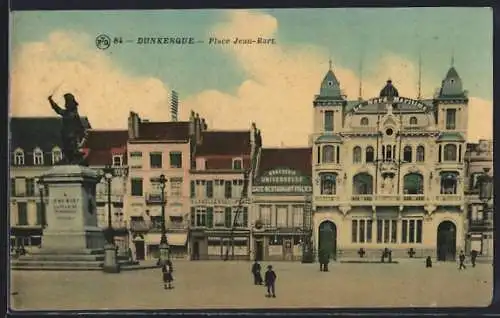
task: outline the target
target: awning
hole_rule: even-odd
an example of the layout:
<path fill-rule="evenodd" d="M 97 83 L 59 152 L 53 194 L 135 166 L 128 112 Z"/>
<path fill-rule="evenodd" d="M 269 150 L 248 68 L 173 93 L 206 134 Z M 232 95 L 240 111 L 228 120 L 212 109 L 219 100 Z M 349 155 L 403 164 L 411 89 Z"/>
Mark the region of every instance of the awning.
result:
<path fill-rule="evenodd" d="M 186 245 L 188 233 L 168 233 L 167 236 L 167 240 L 169 245 L 178 246 L 182 246 Z"/>

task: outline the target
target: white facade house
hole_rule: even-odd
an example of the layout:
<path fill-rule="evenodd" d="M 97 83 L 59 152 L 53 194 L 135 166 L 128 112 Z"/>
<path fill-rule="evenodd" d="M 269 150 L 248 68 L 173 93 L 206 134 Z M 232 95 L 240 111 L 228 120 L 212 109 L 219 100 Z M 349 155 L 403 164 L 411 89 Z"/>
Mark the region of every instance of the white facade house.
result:
<path fill-rule="evenodd" d="M 378 95 L 372 99 L 349 101 L 341 92 L 340 83 L 330 68 L 327 73 L 313 102 L 314 122 L 310 142 L 313 149 L 312 156 L 314 244 L 316 251 L 326 248 L 333 258 L 341 257 L 380 256 L 381 250 L 388 248 L 392 250 L 394 257 L 436 257 L 441 260 L 452 259 L 464 247 L 465 237 L 464 163 L 467 134 L 468 99 L 455 68 L 450 67 L 440 89 L 432 99 L 413 99 L 400 95 L 394 84 L 389 80 Z"/>

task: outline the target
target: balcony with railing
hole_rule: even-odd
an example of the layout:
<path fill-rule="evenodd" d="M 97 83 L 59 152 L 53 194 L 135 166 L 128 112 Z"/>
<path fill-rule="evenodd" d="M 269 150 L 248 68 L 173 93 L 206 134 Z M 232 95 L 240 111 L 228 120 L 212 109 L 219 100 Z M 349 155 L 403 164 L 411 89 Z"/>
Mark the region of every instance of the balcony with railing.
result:
<path fill-rule="evenodd" d="M 147 194 L 146 192 L 145 199 L 147 204 L 161 204 L 162 202 L 162 193 L 160 192 L 148 192 Z"/>
<path fill-rule="evenodd" d="M 127 229 L 128 227 L 128 222 L 125 220 L 112 220 L 111 224 L 113 229 Z M 98 226 L 102 228 L 106 228 L 108 227 L 108 223 L 107 219 L 99 219 L 98 222 Z"/>
<path fill-rule="evenodd" d="M 493 220 L 490 218 L 486 218 L 482 219 L 474 219 L 469 221 L 469 231 L 484 231 L 493 230 Z"/>
<path fill-rule="evenodd" d="M 124 193 L 123 192 L 113 191 L 111 193 L 111 202 L 123 202 Z M 106 191 L 97 191 L 96 194 L 96 201 L 103 202 L 108 202 L 108 192 Z"/>

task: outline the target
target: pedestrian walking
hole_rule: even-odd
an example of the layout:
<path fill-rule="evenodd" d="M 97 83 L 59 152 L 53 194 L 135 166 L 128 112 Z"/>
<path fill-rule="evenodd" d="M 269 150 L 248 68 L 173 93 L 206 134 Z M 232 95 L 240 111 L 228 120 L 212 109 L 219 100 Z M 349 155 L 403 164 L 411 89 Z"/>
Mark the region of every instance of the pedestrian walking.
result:
<path fill-rule="evenodd" d="M 173 269 L 170 261 L 167 261 L 162 267 L 162 272 L 164 287 L 166 289 L 172 289 L 172 285 L 173 277 L 172 273 Z"/>
<path fill-rule="evenodd" d="M 472 250 L 471 253 L 471 261 L 472 267 L 475 267 L 476 263 L 476 259 L 478 255 L 478 251 L 474 250 Z"/>
<path fill-rule="evenodd" d="M 320 271 L 327 272 L 328 272 L 329 254 L 328 250 L 324 249 L 320 249 L 319 251 L 319 255 Z"/>
<path fill-rule="evenodd" d="M 432 268 L 432 261 L 431 256 L 428 256 L 426 259 L 426 268 Z"/>
<path fill-rule="evenodd" d="M 459 258 L 459 270 L 466 269 L 466 267 L 464 263 L 465 261 L 465 255 L 463 251 L 460 251 Z"/>
<path fill-rule="evenodd" d="M 265 284 L 267 288 L 267 293 L 266 297 L 271 297 L 275 298 L 276 297 L 275 292 L 275 284 L 277 277 L 276 273 L 272 270 L 272 265 L 268 265 L 268 269 L 265 274 Z"/>
<path fill-rule="evenodd" d="M 256 259 L 254 263 L 252 266 L 252 271 L 251 269 L 254 279 L 254 284 L 257 285 L 262 285 L 263 283 L 263 281 L 261 273 L 261 266 Z"/>

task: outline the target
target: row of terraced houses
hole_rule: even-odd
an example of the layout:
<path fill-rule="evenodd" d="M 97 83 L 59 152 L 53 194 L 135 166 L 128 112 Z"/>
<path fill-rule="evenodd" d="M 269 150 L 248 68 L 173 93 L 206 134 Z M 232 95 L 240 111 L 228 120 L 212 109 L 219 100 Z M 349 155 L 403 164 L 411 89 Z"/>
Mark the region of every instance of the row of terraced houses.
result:
<path fill-rule="evenodd" d="M 429 99 L 402 97 L 390 79 L 382 88 L 379 95 L 367 100 L 347 100 L 332 69 L 328 70 L 312 103 L 314 123 L 308 145 L 301 148 L 265 148 L 265 137 L 253 122 L 247 130 L 210 130 L 203 118 L 193 112 L 187 121 L 156 122 L 143 119 L 136 113 L 130 112 L 127 130 L 92 130 L 90 120 L 83 118 L 90 132 L 84 148 L 88 165 L 98 170 L 110 165 L 115 170 L 111 188 L 112 222 L 121 254 L 131 252 L 137 260 L 158 258 L 161 223 L 161 188 L 158 177 L 166 176 L 165 202 L 167 238 L 173 257 L 194 259 L 222 259 L 227 254 L 236 259 L 301 260 L 305 240 L 312 239 L 312 249 L 328 248 L 333 258 L 356 257 L 362 252 L 365 257 L 379 257 L 380 250 L 387 247 L 393 250 L 393 257 L 423 257 L 429 255 L 442 260 L 453 259 L 459 250 L 478 250 L 482 255 L 492 256 L 493 215 L 484 209 L 478 196 L 477 177 L 492 167 L 492 142 L 467 143 L 468 98 L 456 69 L 451 66 L 434 97 Z M 37 248 L 43 244 L 41 196 L 47 197 L 46 190 L 37 186 L 38 176 L 61 159 L 59 118 L 11 118 L 10 218 L 12 247 Z M 107 226 L 108 195 L 104 181 L 96 187 L 99 224 Z M 247 196 L 243 192 L 245 171 L 249 171 Z"/>

